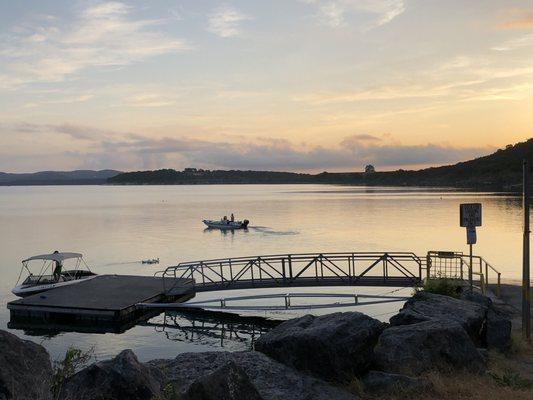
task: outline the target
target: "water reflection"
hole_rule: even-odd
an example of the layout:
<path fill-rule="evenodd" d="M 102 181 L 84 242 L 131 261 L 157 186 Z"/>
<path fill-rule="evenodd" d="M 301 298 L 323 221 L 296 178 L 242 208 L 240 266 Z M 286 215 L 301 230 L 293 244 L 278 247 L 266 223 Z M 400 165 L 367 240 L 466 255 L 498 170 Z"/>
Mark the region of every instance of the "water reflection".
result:
<path fill-rule="evenodd" d="M 193 260 L 276 254 L 358 251 L 411 251 L 423 257 L 430 250 L 444 249 L 467 252 L 464 229 L 459 226 L 459 204 L 465 202 L 483 203 L 483 225 L 479 230 L 475 253 L 482 256 L 501 272 L 503 280 L 521 278 L 522 209 L 519 195 L 468 192 L 434 188 L 355 187 L 335 185 L 185 185 L 176 186 L 0 187 L 0 274 L 0 329 L 5 329 L 10 317 L 5 304 L 15 299 L 10 291 L 18 277 L 20 261 L 25 255 L 41 253 L 57 248 L 68 249 L 86 254 L 88 264 L 98 274 L 152 275 L 166 266 Z M 210 346 L 167 340 L 166 335 L 177 337 L 175 326 L 166 328 L 163 334 L 148 326 L 130 325 L 108 328 L 109 333 L 92 335 L 92 326 L 78 327 L 70 334 L 66 326 L 54 324 L 56 334 L 43 342 L 51 354 L 62 356 L 69 345 L 95 347 L 102 357 L 112 356 L 124 348 L 131 348 L 145 359 L 164 357 L 170 352 L 210 350 Z M 224 215 L 229 210 L 236 210 L 253 221 L 247 232 L 206 230 L 202 220 L 211 215 Z M 54 335 L 54 331 L 20 321 L 10 321 L 15 333 L 26 339 L 40 340 L 23 334 Z M 397 304 L 371 306 L 357 310 L 385 320 L 399 308 Z M 300 316 L 301 312 L 294 310 L 272 313 L 279 319 Z M 149 256 L 160 257 L 161 265 L 148 265 L 137 262 Z M 382 294 L 387 290 L 366 288 L 356 291 L 361 294 Z M 141 321 L 164 323 L 164 314 Z M 217 298 L 218 294 L 198 294 L 196 299 Z M 184 341 L 185 332 L 179 331 Z"/>
<path fill-rule="evenodd" d="M 25 319 L 12 319 L 8 324 L 9 329 L 22 330 L 26 336 L 36 336 L 51 339 L 66 332 L 85 333 L 123 333 L 136 326 L 153 328 L 155 333 L 171 341 L 200 344 L 211 347 L 219 347 L 234 350 L 241 350 L 252 349 L 254 343 L 257 338 L 281 322 L 259 317 L 248 317 L 225 313 L 197 310 L 199 311 L 167 311 L 160 314 L 153 312 L 146 314 L 134 321 L 122 324 L 93 324 L 89 322 L 83 322 L 51 321 L 43 318 Z"/>
<path fill-rule="evenodd" d="M 137 325 L 144 322 L 153 317 L 159 315 L 160 312 L 152 310 L 136 313 L 135 318 L 127 321 L 117 322 L 111 321 L 107 322 L 101 320 L 97 322 L 90 319 L 82 319 L 74 320 L 71 315 L 46 317 L 15 317 L 13 315 L 8 323 L 8 329 L 23 330 L 25 335 L 32 336 L 44 336 L 50 338 L 54 337 L 66 332 L 85 333 L 113 333 L 120 334 L 125 332 Z"/>
<path fill-rule="evenodd" d="M 168 340 L 206 345 L 212 347 L 219 347 L 227 349 L 238 350 L 252 349 L 255 340 L 280 322 L 259 318 L 241 317 L 236 315 L 219 313 L 208 313 L 204 314 L 179 312 L 171 311 L 163 314 L 149 321 L 139 324 L 144 326 L 153 327 L 154 331 L 164 335 Z"/>

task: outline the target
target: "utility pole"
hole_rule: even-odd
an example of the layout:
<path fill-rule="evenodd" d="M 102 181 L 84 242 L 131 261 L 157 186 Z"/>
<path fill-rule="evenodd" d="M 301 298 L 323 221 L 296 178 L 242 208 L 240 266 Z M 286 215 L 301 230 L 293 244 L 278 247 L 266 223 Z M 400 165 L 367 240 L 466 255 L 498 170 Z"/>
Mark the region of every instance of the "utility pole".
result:
<path fill-rule="evenodd" d="M 530 212 L 529 203 L 529 169 L 527 160 L 523 159 L 523 211 L 524 215 L 523 232 L 523 269 L 522 292 L 522 331 L 524 339 L 531 342 L 531 322 L 530 309 L 531 305 L 530 292 L 530 243 L 529 239 L 530 233 L 530 220 L 529 216 Z"/>

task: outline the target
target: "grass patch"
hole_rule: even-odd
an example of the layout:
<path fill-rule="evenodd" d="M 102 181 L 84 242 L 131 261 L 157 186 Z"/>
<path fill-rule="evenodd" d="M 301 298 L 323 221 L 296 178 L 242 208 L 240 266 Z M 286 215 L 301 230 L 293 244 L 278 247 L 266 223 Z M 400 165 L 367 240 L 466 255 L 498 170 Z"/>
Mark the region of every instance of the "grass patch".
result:
<path fill-rule="evenodd" d="M 455 298 L 459 298 L 462 290 L 462 284 L 461 280 L 441 277 L 431 278 L 426 280 L 423 287 L 424 291 L 436 294 L 444 295 Z"/>
<path fill-rule="evenodd" d="M 512 370 L 506 370 L 502 375 L 495 373 L 489 372 L 489 375 L 495 380 L 497 384 L 501 386 L 508 387 L 515 390 L 525 390 L 533 388 L 533 381 L 530 380 L 521 376 L 519 373 Z"/>
<path fill-rule="evenodd" d="M 432 371 L 420 377 L 429 383 L 427 389 L 407 393 L 401 390 L 397 390 L 391 393 L 375 395 L 359 390 L 361 400 L 464 400 L 533 400 L 533 346 L 517 337 L 513 341 L 513 351 L 506 353 L 491 350 L 488 354 L 487 373 L 481 375 L 455 371 L 441 372 Z"/>

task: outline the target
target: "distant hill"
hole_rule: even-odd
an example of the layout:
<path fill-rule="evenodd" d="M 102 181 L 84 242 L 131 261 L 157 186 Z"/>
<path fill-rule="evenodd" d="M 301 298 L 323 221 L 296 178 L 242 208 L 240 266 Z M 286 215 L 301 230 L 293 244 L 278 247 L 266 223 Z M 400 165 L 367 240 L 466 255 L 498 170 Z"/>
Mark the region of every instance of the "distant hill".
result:
<path fill-rule="evenodd" d="M 120 171 L 110 170 L 102 170 L 98 171 L 88 170 L 76 170 L 74 171 L 44 171 L 33 173 L 8 173 L 0 172 L 0 185 L 6 186 L 9 185 L 90 185 L 103 184 L 107 183 L 107 179 L 115 176 L 121 173 Z"/>
<path fill-rule="evenodd" d="M 522 160 L 527 158 L 533 174 L 533 138 L 528 141 L 511 145 L 492 154 L 472 160 L 446 166 L 429 168 L 420 170 L 403 170 L 365 173 L 361 172 L 306 174 L 298 173 L 268 171 L 206 170 L 188 168 L 183 171 L 168 169 L 149 171 L 127 172 L 111 177 L 107 181 L 111 184 L 247 184 L 327 183 L 332 184 L 410 186 L 435 186 L 495 190 L 517 190 L 521 188 L 522 172 Z"/>
<path fill-rule="evenodd" d="M 183 171 L 177 171 L 173 169 L 165 169 L 150 171 L 127 172 L 108 179 L 108 183 L 113 184 L 159 184 L 157 185 L 174 184 L 270 184 L 305 183 L 310 183 L 314 180 L 314 175 L 298 173 L 266 171 L 218 170 L 208 170 L 188 168 Z"/>

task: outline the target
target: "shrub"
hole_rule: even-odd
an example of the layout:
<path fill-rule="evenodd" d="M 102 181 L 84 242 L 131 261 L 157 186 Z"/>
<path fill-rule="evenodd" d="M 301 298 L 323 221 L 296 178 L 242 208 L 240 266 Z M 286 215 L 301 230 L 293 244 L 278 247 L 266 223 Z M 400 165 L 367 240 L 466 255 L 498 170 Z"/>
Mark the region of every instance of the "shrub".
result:
<path fill-rule="evenodd" d="M 94 349 L 92 348 L 86 351 L 81 350 L 73 347 L 69 347 L 66 352 L 63 360 L 56 360 L 53 365 L 54 373 L 52 381 L 52 391 L 54 398 L 58 399 L 64 380 L 74 375 L 79 370 L 88 364 L 88 363 L 93 357 Z"/>
<path fill-rule="evenodd" d="M 500 374 L 489 372 L 490 376 L 495 380 L 498 385 L 503 386 L 509 387 L 514 390 L 527 390 L 533 388 L 533 382 L 528 379 L 523 377 L 518 373 L 509 369 Z"/>
<path fill-rule="evenodd" d="M 444 295 L 456 298 L 459 298 L 462 290 L 462 285 L 461 281 L 457 279 L 445 278 L 430 278 L 424 283 L 423 290 L 431 293 Z"/>

